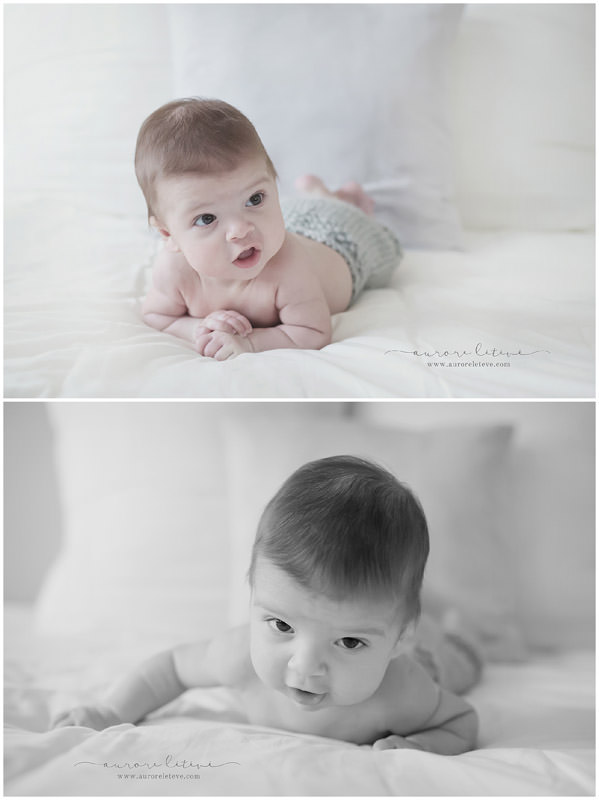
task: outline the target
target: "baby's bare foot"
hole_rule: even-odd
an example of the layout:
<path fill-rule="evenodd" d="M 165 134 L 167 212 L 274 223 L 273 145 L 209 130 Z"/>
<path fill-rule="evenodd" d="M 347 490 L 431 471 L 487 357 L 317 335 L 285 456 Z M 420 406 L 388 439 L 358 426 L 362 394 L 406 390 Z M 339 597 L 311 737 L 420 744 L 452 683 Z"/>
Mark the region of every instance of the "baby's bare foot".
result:
<path fill-rule="evenodd" d="M 304 193 L 331 197 L 335 195 L 327 188 L 321 179 L 316 176 L 310 174 L 306 174 L 296 179 L 295 183 L 296 189 Z"/>
<path fill-rule="evenodd" d="M 355 205 L 367 214 L 372 214 L 374 210 L 374 200 L 366 193 L 361 185 L 354 181 L 352 181 L 343 185 L 335 194 L 339 198 Z"/>
<path fill-rule="evenodd" d="M 296 180 L 295 185 L 298 190 L 305 193 L 328 197 L 335 197 L 358 207 L 367 214 L 372 214 L 374 209 L 374 201 L 364 190 L 361 185 L 354 181 L 349 182 L 345 184 L 338 190 L 333 192 L 328 189 L 321 179 L 313 175 L 308 174 L 302 176 Z"/>

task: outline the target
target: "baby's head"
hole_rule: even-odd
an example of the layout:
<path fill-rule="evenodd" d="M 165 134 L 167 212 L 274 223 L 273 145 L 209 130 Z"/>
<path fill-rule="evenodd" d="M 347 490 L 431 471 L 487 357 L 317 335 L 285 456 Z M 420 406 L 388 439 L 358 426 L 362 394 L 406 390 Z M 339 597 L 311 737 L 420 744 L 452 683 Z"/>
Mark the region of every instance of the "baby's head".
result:
<path fill-rule="evenodd" d="M 289 478 L 266 507 L 258 527 L 249 574 L 252 591 L 251 650 L 255 670 L 264 682 L 307 708 L 314 710 L 329 705 L 352 705 L 372 695 L 380 685 L 390 661 L 399 653 L 401 634 L 420 613 L 420 592 L 429 546 L 425 516 L 413 493 L 379 465 L 351 456 L 339 456 L 308 463 Z"/>
<path fill-rule="evenodd" d="M 252 123 L 239 111 L 223 101 L 188 98 L 167 103 L 151 114 L 142 125 L 138 136 L 135 160 L 136 174 L 146 200 L 150 222 L 160 233 L 167 249 L 181 254 L 201 278 L 225 281 L 245 281 L 255 278 L 281 247 L 285 238 L 285 226 L 279 203 L 275 169 Z"/>
<path fill-rule="evenodd" d="M 148 217 L 159 217 L 159 194 L 160 182 L 164 179 L 189 174 L 208 176 L 231 171 L 249 158 L 262 157 L 271 176 L 276 179 L 276 171 L 252 123 L 243 113 L 224 101 L 193 97 L 174 100 L 165 104 L 149 115 L 140 128 L 136 144 L 135 163 L 136 176 L 145 198 L 148 210 Z"/>

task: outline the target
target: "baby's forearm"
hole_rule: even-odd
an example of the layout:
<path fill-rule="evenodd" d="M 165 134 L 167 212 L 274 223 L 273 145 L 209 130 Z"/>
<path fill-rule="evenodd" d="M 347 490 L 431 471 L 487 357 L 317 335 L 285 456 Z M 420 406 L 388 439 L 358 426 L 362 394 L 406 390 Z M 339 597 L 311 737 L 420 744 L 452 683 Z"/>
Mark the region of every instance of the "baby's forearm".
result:
<path fill-rule="evenodd" d="M 134 723 L 140 720 L 149 713 L 165 705 L 187 690 L 178 677 L 173 658 L 173 651 L 166 651 L 151 658 L 142 664 L 132 673 L 119 681 L 107 691 L 102 700 L 118 717 L 121 721 Z"/>
<path fill-rule="evenodd" d="M 407 736 L 406 741 L 420 749 L 442 755 L 457 755 L 471 750 L 476 747 L 476 740 L 478 728 L 478 720 L 476 712 L 472 711 L 463 715 L 459 720 L 455 720 L 451 726 L 429 729 Z"/>
<path fill-rule="evenodd" d="M 247 337 L 254 352 L 258 352 L 275 349 L 289 348 L 308 349 L 320 349 L 331 342 L 331 329 L 324 330 L 302 326 L 281 324 L 275 327 L 267 328 L 255 328 Z"/>
<path fill-rule="evenodd" d="M 443 755 L 456 755 L 470 751 L 474 747 L 459 736 L 451 732 L 439 729 L 435 731 L 428 731 L 406 737 L 406 741 L 415 747 L 415 749 L 421 749 L 427 752 Z"/>
<path fill-rule="evenodd" d="M 177 317 L 153 312 L 148 312 L 143 315 L 144 322 L 152 327 L 162 332 L 166 332 L 191 343 L 195 343 L 195 331 L 202 321 L 201 319 L 187 315 Z"/>

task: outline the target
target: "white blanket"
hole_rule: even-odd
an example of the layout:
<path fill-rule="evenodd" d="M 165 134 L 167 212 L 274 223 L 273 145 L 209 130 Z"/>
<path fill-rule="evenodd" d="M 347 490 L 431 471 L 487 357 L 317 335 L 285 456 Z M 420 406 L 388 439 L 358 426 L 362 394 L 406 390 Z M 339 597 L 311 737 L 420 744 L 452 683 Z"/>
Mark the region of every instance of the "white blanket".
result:
<path fill-rule="evenodd" d="M 93 227 L 83 206 L 63 209 L 53 252 L 52 238 L 12 237 L 5 261 L 5 393 L 7 397 L 365 398 L 425 397 L 594 397 L 594 239 L 591 234 L 505 232 L 467 234 L 465 251 L 409 251 L 388 288 L 366 292 L 353 308 L 334 317 L 334 342 L 320 351 L 284 350 L 244 355 L 223 364 L 198 355 L 186 343 L 148 328 L 140 318 L 140 300 L 147 285 L 153 244 L 138 217 L 94 215 Z M 43 219 L 44 210 L 36 200 L 21 201 L 15 224 L 30 214 Z M 69 249 L 63 247 L 64 227 L 69 229 Z"/>
<path fill-rule="evenodd" d="M 324 738 L 300 735 L 244 724 L 224 690 L 189 692 L 139 726 L 122 725 L 99 732 L 79 727 L 47 730 L 50 717 L 70 704 L 93 699 L 106 681 L 153 650 L 157 643 L 123 643 L 62 639 L 41 639 L 28 635 L 26 618 L 9 615 L 6 640 L 5 761 L 5 791 L 6 795 L 67 796 L 105 795 L 316 796 L 448 796 L 594 795 L 594 659 L 591 651 L 534 656 L 527 664 L 489 665 L 482 683 L 469 697 L 481 719 L 479 750 L 450 758 L 414 751 L 380 751 Z"/>

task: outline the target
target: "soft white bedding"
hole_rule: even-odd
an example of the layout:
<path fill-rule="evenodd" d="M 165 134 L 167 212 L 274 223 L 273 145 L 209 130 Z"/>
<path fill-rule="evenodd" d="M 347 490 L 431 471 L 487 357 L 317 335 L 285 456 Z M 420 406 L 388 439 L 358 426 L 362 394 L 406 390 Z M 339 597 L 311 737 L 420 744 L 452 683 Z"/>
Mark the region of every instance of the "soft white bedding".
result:
<path fill-rule="evenodd" d="M 366 292 L 354 307 L 334 318 L 334 342 L 320 351 L 283 350 L 244 355 L 224 364 L 198 355 L 185 343 L 149 328 L 140 319 L 139 302 L 147 285 L 153 242 L 138 219 L 116 216 L 105 219 L 95 212 L 93 226 L 85 228 L 83 201 L 80 208 L 62 208 L 59 228 L 72 230 L 68 253 L 63 246 L 52 249 L 52 231 L 44 239 L 21 237 L 10 237 L 5 260 L 5 396 L 10 397 L 191 397 L 205 398 L 542 397 L 593 397 L 594 393 L 594 237 L 585 233 L 481 232 L 466 234 L 464 251 L 408 250 L 389 288 Z M 18 218 L 44 215 L 37 202 L 24 200 Z"/>
<path fill-rule="evenodd" d="M 488 667 L 483 683 L 469 696 L 481 715 L 480 749 L 460 756 L 446 757 L 412 751 L 374 752 L 368 748 L 311 736 L 302 736 L 243 724 L 223 691 L 190 692 L 140 726 L 122 725 L 100 733 L 82 728 L 65 728 L 47 732 L 48 719 L 61 708 L 90 698 L 110 677 L 160 645 L 159 641 L 116 643 L 114 632 L 102 639 L 44 639 L 29 632 L 29 614 L 9 609 L 6 617 L 5 792 L 8 796 L 158 795 L 267 796 L 280 795 L 361 796 L 384 795 L 541 796 L 594 795 L 594 657 L 590 651 L 535 655 L 523 664 L 494 664 Z"/>

